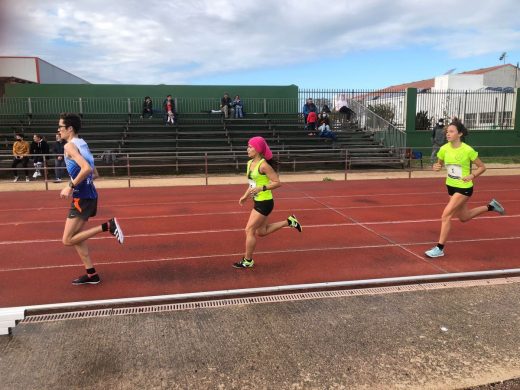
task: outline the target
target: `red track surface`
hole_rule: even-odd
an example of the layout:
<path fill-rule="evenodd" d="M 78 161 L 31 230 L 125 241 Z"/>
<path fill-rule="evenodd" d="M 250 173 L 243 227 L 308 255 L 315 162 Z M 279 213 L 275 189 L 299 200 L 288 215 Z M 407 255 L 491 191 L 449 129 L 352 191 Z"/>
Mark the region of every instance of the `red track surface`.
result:
<path fill-rule="evenodd" d="M 466 224 L 455 222 L 443 258 L 435 260 L 425 258 L 423 252 L 437 242 L 440 226 L 439 218 L 448 198 L 442 179 L 386 180 L 303 183 L 287 183 L 275 193 L 275 209 L 269 221 L 283 220 L 294 211 L 304 226 L 303 234 L 288 228 L 258 240 L 254 269 L 236 270 L 230 266 L 243 255 L 244 229 L 252 205 L 241 207 L 237 203 L 245 186 L 228 186 L 120 189 L 101 189 L 98 216 L 90 220 L 87 226 L 92 226 L 116 215 L 125 231 L 126 242 L 122 247 L 109 234 L 100 234 L 89 241 L 91 256 L 104 282 L 95 286 L 72 286 L 70 281 L 84 272 L 75 249 L 62 246 L 61 237 L 69 202 L 59 198 L 59 192 L 0 193 L 0 307 L 6 307 L 247 288 L 459 272 L 520 268 L 520 182 L 517 177 L 480 177 L 469 206 L 486 204 L 492 196 L 498 198 L 506 208 L 507 216 L 489 212 Z"/>

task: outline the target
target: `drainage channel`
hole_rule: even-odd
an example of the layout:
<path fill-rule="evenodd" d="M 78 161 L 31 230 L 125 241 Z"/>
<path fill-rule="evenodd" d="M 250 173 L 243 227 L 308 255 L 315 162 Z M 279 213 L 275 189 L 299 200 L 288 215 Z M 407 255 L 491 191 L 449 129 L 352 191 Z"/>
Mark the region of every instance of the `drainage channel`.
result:
<path fill-rule="evenodd" d="M 30 311 L 27 317 L 20 322 L 21 324 L 49 322 L 76 319 L 98 318 L 114 316 L 169 312 L 185 310 L 216 308 L 239 305 L 246 305 L 264 303 L 273 303 L 316 299 L 373 295 L 406 292 L 423 291 L 453 288 L 500 285 L 515 283 L 520 283 L 520 277 L 504 277 L 506 278 L 452 281 L 391 286 L 373 287 L 343 290 L 306 292 L 261 296 L 232 298 L 192 302 L 174 303 L 134 307 L 112 308 L 45 314 L 30 315 Z"/>

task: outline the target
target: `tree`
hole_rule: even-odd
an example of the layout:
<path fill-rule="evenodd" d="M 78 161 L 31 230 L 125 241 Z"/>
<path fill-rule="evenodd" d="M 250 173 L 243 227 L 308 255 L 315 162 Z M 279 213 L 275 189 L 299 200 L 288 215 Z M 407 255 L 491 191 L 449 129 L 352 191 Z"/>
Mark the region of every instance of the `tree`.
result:
<path fill-rule="evenodd" d="M 431 128 L 432 123 L 432 119 L 428 117 L 428 111 L 420 111 L 416 113 L 415 124 L 415 128 L 418 130 L 426 130 Z"/>

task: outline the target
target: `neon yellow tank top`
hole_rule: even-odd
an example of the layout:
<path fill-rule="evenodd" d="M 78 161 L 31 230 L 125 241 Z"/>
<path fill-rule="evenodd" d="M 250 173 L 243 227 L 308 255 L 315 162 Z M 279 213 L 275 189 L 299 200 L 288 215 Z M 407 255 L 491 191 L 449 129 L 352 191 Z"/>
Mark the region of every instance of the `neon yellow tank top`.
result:
<path fill-rule="evenodd" d="M 253 160 L 249 160 L 247 164 L 247 174 L 249 185 L 252 188 L 260 187 L 261 189 L 265 185 L 267 186 L 269 183 L 269 179 L 266 174 L 261 174 L 259 171 L 260 166 L 265 162 L 265 159 L 261 159 L 252 171 L 250 169 L 251 163 L 252 165 Z M 267 190 L 265 191 L 260 191 L 254 198 L 255 201 L 264 201 L 273 199 L 272 190 Z"/>

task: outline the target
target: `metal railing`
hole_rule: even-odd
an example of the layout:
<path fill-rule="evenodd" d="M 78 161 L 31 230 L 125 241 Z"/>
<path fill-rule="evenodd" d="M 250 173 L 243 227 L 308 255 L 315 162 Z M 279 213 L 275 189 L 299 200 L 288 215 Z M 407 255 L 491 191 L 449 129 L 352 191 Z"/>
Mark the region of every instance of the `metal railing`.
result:
<path fill-rule="evenodd" d="M 362 129 L 370 132 L 374 134 L 374 141 L 392 150 L 393 154 L 402 158 L 404 154 L 403 152 L 406 148 L 406 133 L 382 117 L 371 111 L 360 103 L 353 99 L 350 103 L 351 108 L 355 113 L 355 117 L 358 122 L 358 126 Z"/>
<path fill-rule="evenodd" d="M 215 178 L 225 175 L 243 175 L 248 158 L 244 152 L 231 153 L 227 151 L 197 152 L 162 152 L 114 153 L 115 160 L 108 162 L 102 160 L 100 155 L 95 157 L 96 166 L 102 178 L 127 182 L 127 187 L 132 187 L 132 181 L 162 178 L 201 178 L 206 186 L 211 178 Z M 306 175 L 318 171 L 326 180 L 330 174 L 347 181 L 349 176 L 360 172 L 361 178 L 365 177 L 367 171 L 376 171 L 393 172 L 409 178 L 431 171 L 430 157 L 431 145 L 412 149 L 408 148 L 396 149 L 396 154 L 402 157 L 397 161 L 389 165 L 388 159 L 376 157 L 364 157 L 353 160 L 349 149 L 325 150 L 320 149 L 310 150 L 275 150 L 273 154 L 278 163 L 277 170 L 280 174 L 299 174 Z M 498 170 L 508 175 L 520 170 L 520 146 L 492 146 L 490 147 L 476 147 L 481 155 L 489 170 Z M 54 155 L 46 155 L 41 169 L 43 180 L 38 180 L 48 190 L 54 176 Z M 5 179 L 14 169 L 7 166 L 12 161 L 12 157 L 5 155 L 5 159 L 1 158 L 0 175 Z M 30 178 L 37 168 L 30 164 L 27 168 Z M 22 172 L 26 169 L 18 165 L 17 171 Z M 489 164 L 489 160 L 494 162 Z"/>
<path fill-rule="evenodd" d="M 26 116 L 37 115 L 56 115 L 61 112 L 73 112 L 85 115 L 92 114 L 133 115 L 140 115 L 142 111 L 143 97 L 40 97 L 10 98 L 2 97 L 0 101 L 0 115 Z M 298 113 L 297 100 L 288 98 L 242 98 L 245 113 Z M 220 109 L 220 98 L 204 98 L 174 97 L 176 111 L 180 113 L 196 113 L 207 112 Z M 154 113 L 162 114 L 164 97 L 152 97 Z"/>
<path fill-rule="evenodd" d="M 498 91 L 490 90 L 463 91 L 453 90 L 419 90 L 417 96 L 417 107 L 416 114 L 422 115 L 430 122 L 424 129 L 431 128 L 439 118 L 449 118 L 456 116 L 462 120 L 469 129 L 513 129 L 514 92 L 509 90 Z M 326 105 L 334 112 L 350 102 L 356 102 L 372 111 L 398 128 L 404 128 L 406 91 L 323 89 L 299 89 L 297 98 L 242 98 L 245 113 L 275 114 L 300 113 L 307 98 L 312 97 L 319 111 Z M 61 112 L 75 112 L 84 115 L 110 115 L 124 117 L 142 114 L 143 97 L 2 97 L 0 101 L 0 118 L 10 116 L 18 117 L 22 119 L 34 116 L 56 115 Z M 218 111 L 220 106 L 220 98 L 182 97 L 174 97 L 177 113 L 196 113 Z M 154 111 L 160 116 L 163 112 L 162 104 L 165 97 L 152 97 Z M 425 124 L 418 123 L 419 129 Z"/>
<path fill-rule="evenodd" d="M 433 126 L 439 118 L 449 119 L 455 116 L 463 121 L 466 127 L 473 130 L 486 129 L 513 129 L 512 116 L 513 118 L 513 110 L 514 92 L 510 90 L 497 91 L 484 89 L 473 91 L 450 90 L 438 91 L 422 91 L 417 94 L 417 113 L 422 112 L 430 121 Z"/>
<path fill-rule="evenodd" d="M 338 112 L 343 106 L 349 107 L 351 101 L 355 101 L 375 112 L 385 119 L 393 123 L 395 127 L 404 128 L 404 101 L 405 91 L 356 90 L 336 89 L 299 89 L 299 109 L 301 110 L 307 99 L 312 98 L 319 111 L 326 105 L 334 112 Z"/>

